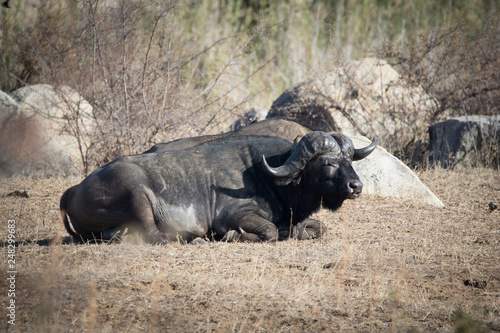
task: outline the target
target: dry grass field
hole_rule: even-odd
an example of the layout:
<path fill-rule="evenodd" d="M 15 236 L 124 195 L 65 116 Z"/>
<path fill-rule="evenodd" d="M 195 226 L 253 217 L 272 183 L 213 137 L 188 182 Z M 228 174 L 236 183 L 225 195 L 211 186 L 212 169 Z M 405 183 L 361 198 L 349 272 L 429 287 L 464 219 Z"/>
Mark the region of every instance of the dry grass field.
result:
<path fill-rule="evenodd" d="M 67 235 L 59 217 L 59 199 L 64 190 L 82 179 L 39 179 L 13 178 L 0 180 L 0 237 L 3 247 L 0 263 L 0 283 L 1 331 L 20 332 L 355 332 L 500 332 L 500 209 L 490 211 L 489 202 L 500 204 L 500 174 L 498 170 L 478 169 L 451 171 L 438 169 L 420 172 L 419 177 L 447 204 L 444 210 L 413 202 L 366 196 L 348 202 L 336 213 L 321 211 L 318 216 L 330 229 L 323 239 L 311 241 L 290 240 L 263 244 L 210 242 L 208 246 L 173 244 L 158 246 L 137 243 L 130 239 L 118 244 L 83 245 L 65 244 Z M 7 221 L 16 220 L 15 298 L 8 297 Z M 7 323 L 6 309 L 11 299 L 15 299 L 15 327 Z M 28 192 L 29 198 L 6 196 L 15 190 Z"/>

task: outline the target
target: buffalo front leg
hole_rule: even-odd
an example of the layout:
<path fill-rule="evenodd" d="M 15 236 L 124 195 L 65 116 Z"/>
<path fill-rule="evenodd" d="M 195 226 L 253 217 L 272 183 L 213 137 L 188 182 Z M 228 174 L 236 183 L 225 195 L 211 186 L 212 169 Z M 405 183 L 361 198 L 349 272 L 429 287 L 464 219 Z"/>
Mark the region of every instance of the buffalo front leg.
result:
<path fill-rule="evenodd" d="M 316 239 L 322 237 L 326 233 L 327 229 L 325 225 L 321 222 L 317 220 L 311 219 L 307 219 L 287 229 L 279 229 L 280 240 L 288 239 L 289 237 L 300 240 Z M 291 235 L 289 234 L 291 230 Z"/>
<path fill-rule="evenodd" d="M 230 231 L 223 237 L 228 241 L 253 242 L 270 241 L 274 241 L 278 240 L 278 229 L 272 222 L 256 214 L 251 214 L 244 216 L 234 223 L 229 224 Z"/>
<path fill-rule="evenodd" d="M 307 219 L 293 227 L 292 232 L 292 237 L 299 240 L 316 239 L 322 237 L 326 233 L 327 229 L 325 225 L 321 222 L 317 220 L 311 219 Z"/>

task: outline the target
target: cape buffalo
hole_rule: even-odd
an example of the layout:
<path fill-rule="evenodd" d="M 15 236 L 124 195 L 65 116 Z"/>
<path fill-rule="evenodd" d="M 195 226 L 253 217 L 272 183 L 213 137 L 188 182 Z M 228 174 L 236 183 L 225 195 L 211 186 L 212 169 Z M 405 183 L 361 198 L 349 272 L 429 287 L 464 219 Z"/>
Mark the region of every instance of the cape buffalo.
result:
<path fill-rule="evenodd" d="M 144 154 L 121 157 L 97 169 L 79 184 L 68 189 L 61 198 L 60 209 L 65 227 L 75 240 L 109 239 L 127 228 L 140 229 L 151 243 L 164 243 L 181 238 L 187 241 L 210 234 L 221 239 L 228 232 L 234 240 L 247 241 L 271 241 L 291 236 L 303 239 L 320 237 L 326 229 L 322 223 L 308 217 L 322 206 L 331 210 L 339 209 L 345 199 L 353 199 L 359 196 L 363 186 L 352 167 L 352 161 L 362 159 L 372 152 L 376 145 L 375 141 L 367 147 L 355 150 L 351 140 L 345 135 L 320 132 L 309 132 L 295 145 L 281 138 L 265 136 L 234 136 L 203 143 L 189 149 L 153 154 Z"/>

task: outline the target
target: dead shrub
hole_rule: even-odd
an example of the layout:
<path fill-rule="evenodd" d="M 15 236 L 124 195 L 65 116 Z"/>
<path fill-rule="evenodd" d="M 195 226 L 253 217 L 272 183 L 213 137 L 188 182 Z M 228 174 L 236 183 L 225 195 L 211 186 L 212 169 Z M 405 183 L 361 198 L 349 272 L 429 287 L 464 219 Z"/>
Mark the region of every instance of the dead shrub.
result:
<path fill-rule="evenodd" d="M 422 35 L 416 43 L 403 47 L 390 43 L 376 51 L 379 56 L 388 59 L 391 63 L 406 80 L 412 84 L 421 86 L 436 102 L 436 107 L 432 109 L 429 116 L 431 124 L 454 116 L 477 115 L 497 115 L 500 111 L 500 54 L 500 15 L 497 13 L 486 20 L 481 28 L 475 28 L 469 25 L 461 24 L 449 29 L 443 29 L 438 32 L 426 35 Z M 428 147 L 428 136 L 416 138 L 396 153 L 409 163 L 418 164 L 426 163 L 427 158 L 426 154 Z M 493 157 L 496 152 L 490 152 Z"/>
<path fill-rule="evenodd" d="M 85 175 L 99 165 L 122 155 L 143 152 L 153 144 L 178 137 L 198 135 L 218 126 L 226 120 L 232 113 L 219 110 L 233 110 L 241 106 L 248 98 L 248 94 L 240 94 L 229 103 L 227 96 L 262 67 L 243 77 L 229 77 L 229 71 L 244 53 L 248 41 L 234 37 L 220 37 L 210 45 L 194 45 L 183 25 L 179 23 L 188 7 L 178 1 L 139 1 L 105 2 L 86 0 L 80 2 L 56 0 L 38 3 L 27 27 L 16 34 L 20 42 L 9 41 L 14 56 L 21 55 L 22 74 L 5 62 L 3 67 L 17 82 L 8 86 L 14 89 L 19 85 L 46 83 L 56 86 L 69 86 L 79 92 L 82 97 L 92 105 L 96 127 L 82 157 Z M 200 74 L 199 59 L 224 43 L 231 43 L 232 51 L 210 74 Z M 68 110 L 73 113 L 67 117 L 73 135 L 78 137 L 79 133 L 73 125 L 79 116 L 78 110 Z"/>

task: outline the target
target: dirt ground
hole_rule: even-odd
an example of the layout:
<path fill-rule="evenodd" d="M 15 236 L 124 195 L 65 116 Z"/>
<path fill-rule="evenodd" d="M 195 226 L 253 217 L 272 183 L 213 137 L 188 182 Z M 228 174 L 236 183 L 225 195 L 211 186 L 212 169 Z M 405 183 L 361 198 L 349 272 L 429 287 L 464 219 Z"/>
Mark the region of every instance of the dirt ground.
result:
<path fill-rule="evenodd" d="M 19 332 L 316 332 L 491 332 L 500 331 L 500 209 L 490 210 L 489 202 L 500 204 L 500 171 L 487 169 L 471 169 L 464 171 L 449 171 L 438 169 L 418 173 L 420 177 L 447 206 L 441 209 L 413 202 L 365 195 L 354 201 L 347 201 L 338 212 L 321 211 L 318 217 L 330 228 L 324 239 L 309 241 L 287 241 L 260 244 L 212 242 L 207 246 L 175 244 L 163 246 L 142 244 L 131 238 L 118 244 L 82 245 L 64 244 L 67 234 L 60 220 L 58 208 L 60 196 L 66 188 L 78 183 L 82 179 L 40 179 L 14 178 L 0 180 L 0 236 L 3 248 L 0 264 L 0 331 Z M 15 239 L 18 243 L 13 258 L 8 246 L 9 220 L 15 220 Z M 10 325 L 9 308 L 14 299 L 15 326 Z M 28 198 L 7 195 L 14 191 L 27 191 Z M 8 295 L 14 286 L 15 296 Z"/>

